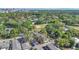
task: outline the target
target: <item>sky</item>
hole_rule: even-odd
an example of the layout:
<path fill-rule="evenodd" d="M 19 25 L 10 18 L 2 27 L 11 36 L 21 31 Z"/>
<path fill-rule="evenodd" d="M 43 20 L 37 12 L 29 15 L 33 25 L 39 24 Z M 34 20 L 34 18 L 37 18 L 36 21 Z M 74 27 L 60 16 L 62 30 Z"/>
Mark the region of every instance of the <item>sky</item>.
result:
<path fill-rule="evenodd" d="M 0 0 L 0 8 L 79 8 L 79 0 Z"/>

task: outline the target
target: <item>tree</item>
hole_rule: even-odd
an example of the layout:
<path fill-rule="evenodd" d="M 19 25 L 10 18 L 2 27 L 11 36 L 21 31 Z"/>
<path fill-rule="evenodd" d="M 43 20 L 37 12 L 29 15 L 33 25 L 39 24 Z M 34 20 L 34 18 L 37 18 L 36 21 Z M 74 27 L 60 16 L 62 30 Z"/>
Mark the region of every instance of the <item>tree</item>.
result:
<path fill-rule="evenodd" d="M 17 28 L 18 26 L 18 22 L 14 19 L 9 19 L 7 22 L 6 21 L 4 25 L 7 27 L 12 28 Z"/>
<path fill-rule="evenodd" d="M 43 19 L 39 19 L 35 21 L 35 24 L 44 24 L 45 23 Z"/>
<path fill-rule="evenodd" d="M 24 27 L 28 29 L 28 30 L 32 30 L 33 27 L 32 22 L 31 20 L 25 20 L 27 21 L 23 22 L 22 26 L 23 24 L 23 28 Z"/>
<path fill-rule="evenodd" d="M 5 38 L 5 26 L 2 24 L 0 24 L 0 36 L 1 38 Z"/>
<path fill-rule="evenodd" d="M 55 39 L 59 38 L 60 36 L 61 38 L 63 28 L 61 27 L 65 27 L 61 25 L 63 25 L 59 20 L 55 19 L 56 20 L 51 21 L 51 23 L 50 23 L 46 26 L 46 30 L 49 36 Z"/>
<path fill-rule="evenodd" d="M 61 38 L 57 40 L 56 43 L 60 48 L 72 48 L 73 47 L 75 42 L 74 41 L 74 40 L 63 38 Z"/>
<path fill-rule="evenodd" d="M 11 30 L 10 35 L 12 37 L 17 37 L 19 34 L 19 30 L 16 28 L 15 28 Z"/>

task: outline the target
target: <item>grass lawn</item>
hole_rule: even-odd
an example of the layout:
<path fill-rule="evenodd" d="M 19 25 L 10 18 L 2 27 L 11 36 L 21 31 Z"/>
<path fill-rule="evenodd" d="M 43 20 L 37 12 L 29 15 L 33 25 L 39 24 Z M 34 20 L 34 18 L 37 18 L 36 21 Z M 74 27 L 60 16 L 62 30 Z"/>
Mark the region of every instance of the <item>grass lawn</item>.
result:
<path fill-rule="evenodd" d="M 75 28 L 73 29 L 79 30 L 79 26 L 69 26 L 71 28 Z"/>
<path fill-rule="evenodd" d="M 44 28 L 45 28 L 47 24 L 42 24 L 38 25 L 34 25 L 34 29 L 37 31 L 39 31 Z"/>

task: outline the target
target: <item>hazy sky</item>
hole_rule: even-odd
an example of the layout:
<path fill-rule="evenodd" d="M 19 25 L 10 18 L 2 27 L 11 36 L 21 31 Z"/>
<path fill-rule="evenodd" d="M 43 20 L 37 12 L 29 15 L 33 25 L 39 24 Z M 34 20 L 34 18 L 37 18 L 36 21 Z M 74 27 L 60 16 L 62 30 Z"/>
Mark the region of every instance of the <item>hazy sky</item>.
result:
<path fill-rule="evenodd" d="M 79 0 L 0 0 L 0 7 L 2 8 L 6 7 L 5 8 L 9 7 L 7 8 L 14 8 L 12 7 L 17 8 L 78 8 L 79 6 Z"/>

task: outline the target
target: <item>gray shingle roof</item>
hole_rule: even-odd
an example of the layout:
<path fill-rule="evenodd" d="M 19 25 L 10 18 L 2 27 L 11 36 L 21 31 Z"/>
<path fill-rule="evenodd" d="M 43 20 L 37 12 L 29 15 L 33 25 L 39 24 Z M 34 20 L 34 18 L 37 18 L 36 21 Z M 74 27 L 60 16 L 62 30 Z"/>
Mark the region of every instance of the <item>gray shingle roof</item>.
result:
<path fill-rule="evenodd" d="M 19 42 L 17 41 L 19 40 L 12 40 L 12 50 L 21 50 L 21 46 Z"/>
<path fill-rule="evenodd" d="M 47 45 L 50 49 L 51 50 L 59 50 L 59 48 L 58 48 L 53 44 L 51 43 Z"/>
<path fill-rule="evenodd" d="M 22 44 L 22 49 L 25 50 L 27 49 L 28 51 L 31 47 L 31 45 L 27 42 Z"/>

